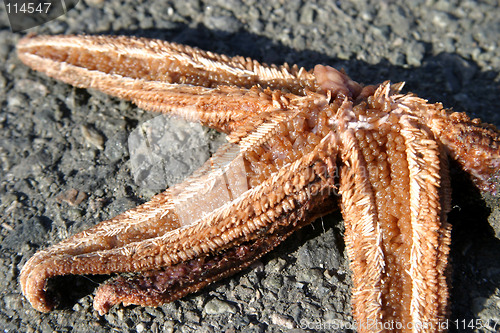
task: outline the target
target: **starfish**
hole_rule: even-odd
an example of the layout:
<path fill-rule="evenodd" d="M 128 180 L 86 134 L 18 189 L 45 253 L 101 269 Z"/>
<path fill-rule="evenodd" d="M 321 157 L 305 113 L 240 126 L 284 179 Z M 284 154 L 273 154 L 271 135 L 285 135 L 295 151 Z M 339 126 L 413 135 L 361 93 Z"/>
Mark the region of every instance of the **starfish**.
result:
<path fill-rule="evenodd" d="M 103 315 L 115 304 L 153 306 L 173 301 L 243 269 L 274 248 L 296 230 L 340 207 L 345 221 L 345 241 L 353 277 L 353 315 L 360 332 L 383 331 L 385 322 L 400 323 L 403 331 L 443 331 L 448 309 L 448 257 L 451 227 L 446 218 L 451 199 L 448 166 L 448 157 L 469 174 L 480 189 L 495 193 L 500 164 L 500 131 L 465 114 L 446 110 L 440 103 L 432 104 L 412 94 L 401 94 L 402 83 L 363 86 L 334 68 L 317 64 L 312 71 L 286 64 L 280 66 L 261 64 L 249 58 L 224 56 L 177 44 L 143 38 L 99 36 L 27 36 L 18 43 L 18 55 L 23 62 L 34 69 L 78 87 L 93 88 L 133 102 L 143 109 L 176 115 L 228 134 L 228 141 L 193 175 L 143 204 L 36 253 L 24 266 L 20 276 L 22 292 L 37 311 L 48 312 L 57 305 L 57 299 L 47 287 L 47 280 L 60 275 L 130 273 L 114 278 L 99 287 L 94 298 L 94 308 Z"/>

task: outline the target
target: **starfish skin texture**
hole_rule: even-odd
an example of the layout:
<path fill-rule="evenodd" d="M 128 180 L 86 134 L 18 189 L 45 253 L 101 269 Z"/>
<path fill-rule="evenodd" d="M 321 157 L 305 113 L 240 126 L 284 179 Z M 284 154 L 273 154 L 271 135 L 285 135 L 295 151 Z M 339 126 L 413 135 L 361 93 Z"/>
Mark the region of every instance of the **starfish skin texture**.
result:
<path fill-rule="evenodd" d="M 494 127 L 410 94 L 400 94 L 403 84 L 384 83 L 374 86 L 363 86 L 332 67 L 317 65 L 311 72 L 293 65 L 269 66 L 244 57 L 230 57 L 162 41 L 128 37 L 74 36 L 27 36 L 18 43 L 18 57 L 31 68 L 78 87 L 95 89 L 131 101 L 143 109 L 176 115 L 228 134 L 228 141 L 193 175 L 143 204 L 36 253 L 24 266 L 20 276 L 22 292 L 37 311 L 47 312 L 57 306 L 57 300 L 47 286 L 47 280 L 58 275 L 134 273 L 114 278 L 99 287 L 94 298 L 94 308 L 103 315 L 115 304 L 153 306 L 173 301 L 243 269 L 275 247 L 296 230 L 340 207 L 345 221 L 345 241 L 353 277 L 352 301 L 354 318 L 359 332 L 384 332 L 384 323 L 400 323 L 402 332 L 428 332 L 443 331 L 448 312 L 448 257 L 451 227 L 446 218 L 451 202 L 448 159 L 456 161 L 481 190 L 496 193 L 500 166 L 500 133 Z"/>

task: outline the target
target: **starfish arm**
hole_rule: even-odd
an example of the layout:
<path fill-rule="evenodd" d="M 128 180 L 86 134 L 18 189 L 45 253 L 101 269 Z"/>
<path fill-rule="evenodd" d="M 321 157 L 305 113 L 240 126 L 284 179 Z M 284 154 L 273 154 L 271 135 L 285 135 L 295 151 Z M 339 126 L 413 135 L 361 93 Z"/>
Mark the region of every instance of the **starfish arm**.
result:
<path fill-rule="evenodd" d="M 156 306 L 179 299 L 190 293 L 197 291 L 213 282 L 232 275 L 246 268 L 274 248 L 293 232 L 293 227 L 288 230 L 279 230 L 275 232 L 261 235 L 258 239 L 246 242 L 223 251 L 196 258 L 157 270 L 143 272 L 140 276 L 126 278 L 121 276 L 100 286 L 94 298 L 94 307 L 101 315 L 107 313 L 112 306 L 121 303 L 126 306 L 132 304 L 144 306 Z"/>
<path fill-rule="evenodd" d="M 207 190 L 204 184 L 213 182 L 222 176 L 233 180 L 234 184 L 242 178 L 246 178 L 245 172 L 241 175 L 242 162 L 235 166 L 234 160 L 241 159 L 241 150 L 237 145 L 229 144 L 224 145 L 201 167 L 192 175 L 182 182 L 153 197 L 150 201 L 116 216 L 111 219 L 102 222 L 97 226 L 80 233 L 49 248 L 39 252 L 29 260 L 24 267 L 20 280 L 22 286 L 26 285 L 30 276 L 29 272 L 35 269 L 38 264 L 48 259 L 54 254 L 71 256 L 98 251 L 103 251 L 123 246 L 131 242 L 157 237 L 185 225 L 191 224 L 196 217 L 200 217 L 200 207 L 196 206 L 196 211 L 189 210 L 189 206 L 198 198 L 201 190 L 205 190 L 203 198 L 205 209 L 202 213 L 208 211 L 212 208 L 210 202 L 216 200 L 217 195 L 223 194 L 218 188 L 212 188 Z M 248 189 L 247 181 L 239 190 L 240 194 Z M 235 169 L 227 170 L 221 175 L 214 172 L 228 169 L 229 165 Z M 236 191 L 228 186 L 227 192 Z M 251 134 L 242 144 L 252 138 Z M 270 127 L 267 123 L 262 127 Z M 226 199 L 229 200 L 229 196 L 225 195 Z M 236 196 L 236 192 L 231 195 Z"/>
<path fill-rule="evenodd" d="M 445 146 L 447 151 L 451 158 L 458 162 L 462 169 L 471 175 L 472 179 L 481 190 L 490 192 L 494 194 L 498 192 L 498 179 L 500 179 L 500 132 L 493 126 L 489 124 L 483 123 L 478 119 L 471 119 L 465 113 L 457 112 L 451 112 L 443 108 L 440 103 L 433 104 L 429 104 L 424 100 L 418 97 L 410 95 L 399 96 L 400 103 L 410 112 L 416 116 L 423 118 L 436 137 Z"/>
<path fill-rule="evenodd" d="M 229 57 L 201 50 L 196 48 L 160 40 L 120 36 L 89 36 L 85 35 L 75 36 L 31 36 L 24 37 L 18 44 L 18 53 L 22 56 L 29 53 L 38 55 L 42 58 L 50 58 L 57 62 L 61 62 L 109 74 L 113 73 L 125 77 L 180 84 L 187 84 L 211 88 L 230 85 L 248 88 L 258 85 L 262 87 L 286 91 L 301 95 L 306 89 L 313 90 L 317 89 L 315 76 L 310 72 L 296 66 L 290 67 L 286 64 L 281 66 L 261 64 L 257 61 L 239 56 Z"/>
<path fill-rule="evenodd" d="M 446 281 L 447 261 L 450 239 L 450 227 L 445 218 L 450 206 L 450 192 L 444 151 L 435 140 L 431 131 L 415 117 L 408 113 L 390 94 L 390 86 L 387 82 L 379 88 L 368 102 L 354 107 L 347 100 L 338 115 L 337 121 L 344 166 L 341 172 L 342 209 L 346 225 L 346 245 L 353 272 L 353 300 L 354 316 L 360 332 L 379 332 L 386 322 L 400 323 L 404 328 L 422 322 L 431 325 L 429 331 L 438 331 L 439 323 L 446 318 L 448 293 Z"/>
<path fill-rule="evenodd" d="M 44 279 L 37 279 L 40 267 L 46 264 L 54 256 L 71 258 L 69 257 L 100 251 L 106 251 L 122 247 L 130 243 L 162 236 L 170 231 L 191 223 L 194 217 L 192 212 L 188 210 L 185 203 L 190 202 L 199 195 L 200 189 L 204 188 L 203 184 L 213 179 L 211 173 L 216 168 L 230 160 L 235 159 L 240 149 L 234 149 L 234 145 L 228 144 L 219 149 L 216 154 L 192 175 L 182 183 L 178 184 L 155 196 L 148 202 L 100 223 L 94 227 L 79 233 L 47 249 L 37 252 L 24 266 L 20 276 L 20 281 L 23 292 L 39 311 L 49 311 L 53 305 L 52 301 L 47 299 L 43 290 L 45 283 Z M 212 190 L 211 197 L 221 194 Z M 205 193 L 204 199 L 205 203 L 210 200 Z M 47 273 L 47 278 L 51 275 Z"/>
<path fill-rule="evenodd" d="M 309 154 L 281 169 L 269 179 L 216 209 L 211 214 L 173 230 L 157 227 L 158 235 L 150 238 L 130 239 L 130 231 L 125 226 L 128 222 L 125 217 L 135 221 L 141 209 L 132 210 L 113 220 L 107 221 L 35 255 L 25 266 L 21 274 L 21 286 L 24 294 L 36 309 L 49 312 L 55 303 L 46 293 L 46 280 L 54 276 L 72 274 L 107 274 L 117 272 L 143 272 L 162 269 L 169 278 L 158 297 L 141 301 L 140 292 L 126 298 L 122 287 L 118 288 L 106 287 L 97 299 L 96 307 L 102 314 L 114 301 L 137 304 L 158 304 L 180 297 L 185 294 L 197 290 L 208 283 L 233 273 L 246 266 L 243 262 L 249 256 L 257 258 L 271 249 L 292 232 L 317 217 L 335 209 L 331 196 L 334 184 L 336 148 L 330 135 Z M 208 262 L 201 271 L 196 271 L 198 259 Z M 171 273 L 180 267 L 185 273 L 174 278 Z M 228 264 L 223 263 L 238 255 L 243 257 Z M 89 240 L 91 244 L 81 247 L 82 240 Z M 151 208 L 159 210 L 163 209 L 155 204 Z M 152 288 L 158 289 L 158 285 L 153 283 Z M 99 233 L 109 238 L 98 237 Z M 189 275 L 189 281 L 182 280 Z M 325 206 L 325 200 L 331 204 Z M 111 288 L 115 297 L 111 297 Z M 185 271 L 192 269 L 191 274 Z M 165 194 L 157 197 L 164 198 Z"/>
<path fill-rule="evenodd" d="M 253 60 L 241 57 L 230 58 L 193 48 L 163 41 L 128 37 L 76 36 L 30 36 L 21 40 L 18 45 L 18 56 L 27 65 L 50 76 L 81 88 L 94 88 L 114 96 L 128 100 L 147 110 L 172 113 L 192 121 L 200 121 L 205 125 L 227 133 L 238 127 L 248 118 L 260 112 L 273 110 L 282 106 L 283 94 L 297 93 L 304 94 L 306 89 L 316 89 L 314 78 L 312 74 L 296 67 L 290 68 L 286 65 L 280 67 L 263 65 Z"/>
<path fill-rule="evenodd" d="M 492 126 L 481 123 L 478 119 L 472 120 L 464 113 L 456 112 L 445 118 L 444 126 L 439 137 L 440 141 L 447 147 L 450 157 L 457 161 L 464 171 L 470 174 L 476 185 L 482 190 L 495 194 L 499 192 L 498 183 L 500 176 L 500 132 Z"/>

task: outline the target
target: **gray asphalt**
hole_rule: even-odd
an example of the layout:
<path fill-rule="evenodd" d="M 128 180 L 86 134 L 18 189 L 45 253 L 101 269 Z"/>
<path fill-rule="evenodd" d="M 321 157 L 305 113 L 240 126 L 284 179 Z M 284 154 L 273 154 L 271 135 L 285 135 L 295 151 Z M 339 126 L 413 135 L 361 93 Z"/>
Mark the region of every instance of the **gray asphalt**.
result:
<path fill-rule="evenodd" d="M 0 327 L 5 332 L 193 332 L 216 332 L 347 331 L 352 323 L 350 300 L 350 277 L 343 239 L 343 221 L 339 213 L 324 218 L 298 232 L 251 268 L 182 300 L 156 308 L 117 307 L 101 318 L 92 310 L 92 292 L 103 278 L 87 277 L 58 279 L 53 282 L 63 294 L 62 308 L 46 315 L 36 312 L 19 292 L 18 275 L 24 263 L 38 250 L 147 200 L 155 191 L 136 184 L 131 173 L 127 138 L 136 127 L 155 116 L 130 104 L 94 91 L 76 89 L 31 71 L 18 60 L 15 53 L 16 42 L 26 33 L 11 33 L 4 7 L 0 6 L 0 280 L 4 284 L 0 294 Z M 354 79 L 366 83 L 406 81 L 406 90 L 500 127 L 498 105 L 500 70 L 500 9 L 495 1 L 377 1 L 266 1 L 244 0 L 115 1 L 84 0 L 66 15 L 29 31 L 39 34 L 120 34 L 159 38 L 199 47 L 219 53 L 248 56 L 269 63 L 297 63 L 308 68 L 320 63 L 342 68 Z M 461 326 L 450 331 L 492 332 L 500 328 L 500 197 L 479 194 L 458 171 L 453 171 L 454 203 L 448 219 L 453 223 L 451 293 L 451 320 Z M 209 137 L 208 146 L 212 151 L 224 139 L 211 132 L 202 132 L 199 139 L 201 143 Z M 199 152 L 187 151 L 183 157 L 185 161 L 199 157 Z M 70 199 L 75 190 L 84 194 L 75 202 Z"/>

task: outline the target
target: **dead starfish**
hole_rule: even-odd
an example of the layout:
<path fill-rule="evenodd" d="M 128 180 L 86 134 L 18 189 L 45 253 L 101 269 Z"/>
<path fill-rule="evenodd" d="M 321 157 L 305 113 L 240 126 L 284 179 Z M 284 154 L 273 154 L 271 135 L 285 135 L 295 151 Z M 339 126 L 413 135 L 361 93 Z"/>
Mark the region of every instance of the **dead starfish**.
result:
<path fill-rule="evenodd" d="M 24 266 L 20 279 L 23 294 L 38 311 L 50 311 L 57 303 L 46 288 L 48 278 L 61 275 L 136 272 L 135 277 L 118 277 L 99 287 L 94 300 L 94 307 L 101 315 L 117 303 L 155 306 L 172 301 L 243 269 L 276 246 L 293 232 L 338 207 L 338 192 L 346 227 L 345 240 L 353 274 L 352 301 L 359 332 L 382 331 L 386 322 L 400 323 L 403 331 L 443 331 L 439 324 L 446 319 L 448 304 L 447 276 L 450 229 L 445 217 L 450 208 L 450 192 L 447 156 L 457 161 L 482 190 L 494 192 L 500 165 L 500 133 L 493 127 L 461 113 L 453 113 L 410 94 L 399 94 L 402 84 L 385 83 L 364 87 L 333 68 L 317 65 L 312 72 L 296 66 L 267 66 L 247 58 L 225 56 L 163 41 L 123 37 L 64 36 L 42 37 L 28 36 L 18 43 L 18 54 L 23 62 L 34 69 L 78 87 L 90 87 L 133 102 L 144 109 L 174 114 L 229 134 L 228 141 L 204 166 L 183 182 L 154 197 L 150 201 L 37 253 Z"/>

